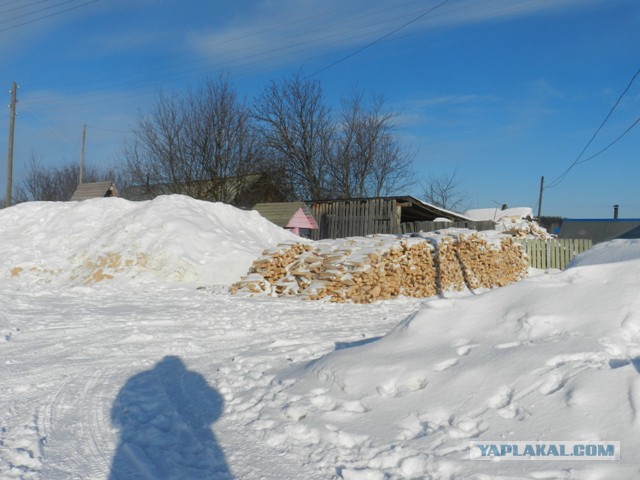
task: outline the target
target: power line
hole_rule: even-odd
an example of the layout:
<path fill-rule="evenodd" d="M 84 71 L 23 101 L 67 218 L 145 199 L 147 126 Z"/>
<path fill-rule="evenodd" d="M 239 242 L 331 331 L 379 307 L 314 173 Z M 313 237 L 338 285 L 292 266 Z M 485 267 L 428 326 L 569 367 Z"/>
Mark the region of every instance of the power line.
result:
<path fill-rule="evenodd" d="M 295 47 L 304 47 L 292 49 L 290 45 L 270 50 L 269 54 L 256 53 L 226 64 L 221 63 L 177 70 L 172 70 L 162 73 L 162 69 L 158 69 L 158 74 L 151 76 L 141 76 L 138 72 L 128 75 L 132 79 L 128 81 L 118 81 L 107 85 L 104 80 L 95 80 L 84 84 L 100 82 L 102 87 L 101 91 L 108 95 L 110 89 L 121 88 L 138 89 L 156 85 L 159 80 L 176 79 L 200 71 L 210 70 L 217 67 L 242 68 L 305 52 L 316 50 L 315 40 L 305 42 L 298 42 Z M 26 100 L 34 103 L 45 103 L 57 100 L 56 96 L 47 95 L 32 97 Z M 272 64 L 269 68 L 259 69 L 251 69 L 247 72 L 231 75 L 235 78 L 272 69 Z M 73 98 L 92 97 L 101 94 L 98 90 L 77 95 Z M 323 44 L 324 47 L 341 44 L 342 40 L 338 38 L 332 42 Z M 371 32 L 367 31 L 350 38 L 365 37 L 370 36 Z M 338 32 L 323 38 L 340 37 L 343 32 Z M 326 52 L 314 58 L 327 57 Z M 188 65 L 193 62 L 187 62 L 182 65 Z M 119 79 L 124 76 L 120 74 Z M 306 57 L 310 59 L 315 57 Z M 180 65 L 172 65 L 175 67 Z"/>
<path fill-rule="evenodd" d="M 569 166 L 566 170 L 549 184 L 545 189 L 553 188 L 563 181 L 574 167 L 578 165 L 586 162 L 594 158 L 605 151 L 619 140 L 638 123 L 638 121 L 634 122 L 625 132 L 599 152 L 584 160 L 580 159 L 609 119 L 620 102 L 629 90 L 635 80 L 640 74 L 640 69 L 638 69 L 631 79 L 630 81 L 599 126 L 584 147 L 578 156 Z"/>
<path fill-rule="evenodd" d="M 133 131 L 131 130 L 126 130 L 112 129 L 94 126 L 93 125 L 85 124 L 86 127 L 95 130 L 114 133 L 121 133 L 126 134 L 133 133 Z"/>
<path fill-rule="evenodd" d="M 229 72 L 230 77 L 240 78 L 291 65 L 292 61 L 286 58 L 320 49 L 321 55 L 306 55 L 302 62 L 323 58 L 328 58 L 331 53 L 324 51 L 328 48 L 342 45 L 347 41 L 352 42 L 359 37 L 365 38 L 385 34 L 368 45 L 373 45 L 419 19 L 447 2 L 443 2 L 425 11 L 420 11 L 416 18 L 415 11 L 393 16 L 383 14 L 392 9 L 388 7 L 334 22 L 324 22 L 311 30 L 298 31 L 291 35 L 282 36 L 268 43 L 275 47 L 249 55 L 245 55 L 230 61 L 222 61 L 212 64 L 203 59 L 176 63 L 162 67 L 126 73 L 119 67 L 117 76 L 112 78 L 99 76 L 99 72 L 92 72 L 83 76 L 93 78 L 86 81 L 77 81 L 82 75 L 67 79 L 59 79 L 63 85 L 89 85 L 99 82 L 101 88 L 84 93 L 76 94 L 72 103 L 65 100 L 64 108 L 99 103 L 112 100 L 116 94 L 118 99 L 124 98 L 122 93 L 113 93 L 113 89 L 132 88 L 138 90 L 145 87 L 158 86 L 160 81 L 165 85 L 179 81 L 180 77 L 184 78 L 199 71 L 208 71 L 220 69 L 235 69 Z M 58 96 L 46 95 L 23 99 L 33 104 L 37 102 L 50 103 L 44 110 L 54 110 L 60 108 L 56 105 Z M 295 41 L 298 37 L 316 31 L 325 31 L 343 23 L 348 27 L 307 41 Z M 469 8 L 469 5 L 455 8 L 452 3 L 452 8 L 432 15 L 433 18 L 452 14 Z M 295 24 L 303 24 L 310 19 L 322 17 L 332 12 L 326 12 L 289 22 Z M 374 23 L 369 22 L 353 28 L 353 21 L 372 16 L 377 17 Z M 395 23 L 400 20 L 405 23 L 391 32 L 384 33 L 391 22 Z M 417 3 L 418 0 L 410 0 L 394 6 L 395 9 Z M 233 49 L 230 53 L 234 55 L 254 47 L 250 46 Z M 492 2 L 496 0 L 481 0 L 475 2 L 475 6 Z M 233 39 L 226 40 L 208 45 L 216 46 L 228 43 Z M 234 36 L 238 44 L 242 46 L 244 37 Z M 262 31 L 267 32 L 279 29 L 272 27 Z M 485 18 L 486 15 L 478 16 L 474 14 L 471 18 Z M 252 37 L 257 33 L 254 31 L 246 36 Z M 280 58 L 285 60 L 266 64 Z M 504 14 L 503 9 L 494 15 Z M 366 47 L 348 56 L 353 56 Z M 136 94 L 126 95 L 132 98 Z M 343 37 L 348 33 L 348 39 Z M 150 75 L 154 71 L 158 73 Z"/>
<path fill-rule="evenodd" d="M 45 15 L 25 21 L 21 23 L 16 24 L 0 29 L 0 33 L 1 33 L 23 26 L 60 15 L 83 7 L 91 4 L 96 3 L 101 0 L 90 0 L 90 1 L 61 10 Z M 69 3 L 74 0 L 69 0 L 56 5 L 41 9 L 34 13 L 36 13 Z M 11 20 L 34 14 L 24 15 L 17 17 Z M 8 23 L 5 21 L 0 21 L 0 23 Z"/>
<path fill-rule="evenodd" d="M 0 11 L 0 14 L 4 14 L 15 11 L 23 10 L 27 7 L 47 2 L 49 0 L 37 0 L 37 1 L 27 4 L 22 3 L 20 6 L 14 7 Z"/>
<path fill-rule="evenodd" d="M 377 44 L 401 30 L 418 21 L 427 15 L 449 2 L 449 0 L 443 0 L 443 1 L 418 15 L 409 21 L 403 24 L 384 35 L 380 37 L 349 54 L 324 67 L 310 75 L 307 77 L 312 77 L 329 69 L 373 46 Z"/>
<path fill-rule="evenodd" d="M 392 17 L 385 15 L 383 20 L 358 26 L 354 30 L 352 26 L 353 20 L 361 20 L 367 17 L 384 15 L 387 11 L 414 4 L 419 0 L 411 0 L 399 4 L 335 22 L 317 25 L 315 29 L 299 31 L 293 35 L 283 36 L 269 42 L 277 47 L 240 57 L 230 61 L 220 61 L 214 64 L 206 63 L 209 59 L 202 59 L 176 63 L 158 68 L 125 73 L 122 68 L 117 68 L 118 74 L 107 84 L 109 77 L 99 76 L 99 72 L 92 72 L 83 76 L 93 79 L 79 80 L 83 75 L 71 78 L 58 80 L 60 86 L 85 85 L 100 83 L 101 89 L 87 94 L 74 95 L 74 98 L 108 94 L 107 89 L 149 86 L 157 85 L 158 80 L 182 77 L 198 71 L 209 71 L 213 69 L 244 69 L 240 73 L 230 72 L 230 77 L 243 77 L 290 65 L 292 62 L 280 62 L 276 65 L 271 64 L 267 67 L 245 68 L 251 65 L 264 64 L 269 61 L 310 51 L 337 46 L 345 43 L 344 34 L 349 34 L 348 40 L 352 42 L 359 37 L 365 38 L 385 32 L 384 26 L 411 17 L 401 28 L 416 21 L 415 13 L 406 13 Z M 302 35 L 307 35 L 311 32 L 326 30 L 345 23 L 348 29 L 340 29 L 330 34 L 302 42 L 294 40 Z M 260 32 L 252 32 L 244 36 L 238 36 L 219 42 L 214 42 L 208 46 L 216 46 L 229 43 L 235 39 L 238 44 L 242 45 L 244 39 L 254 36 Z M 332 13 L 327 11 L 322 13 L 296 20 L 287 24 L 303 24 L 311 19 L 316 19 Z M 445 16 L 470 7 L 468 5 L 432 15 L 434 17 Z M 306 56 L 303 62 L 328 57 L 331 53 L 324 52 L 320 55 Z M 47 102 L 58 97 L 46 95 L 28 100 Z M 250 50 L 253 46 L 233 49 L 230 53 L 234 55 L 246 50 Z M 475 5 L 490 3 L 496 0 L 479 0 Z M 270 32 L 286 25 L 281 25 L 261 31 Z M 176 67 L 194 66 L 177 70 Z M 419 17 L 429 12 L 421 11 Z M 309 48 L 299 48 L 306 44 Z M 112 72 L 113 68 L 102 73 Z M 154 71 L 159 74 L 148 75 Z M 34 84 L 22 84 L 33 87 Z M 46 86 L 51 87 L 51 81 Z M 99 103 L 93 100 L 89 103 Z M 438 5 L 429 10 L 433 11 Z M 136 63 L 137 68 L 142 64 Z M 258 60 L 246 61 L 254 58 Z M 382 27 L 371 30 L 377 26 Z"/>
<path fill-rule="evenodd" d="M 614 140 L 605 147 L 596 153 L 589 157 L 585 159 L 577 163 L 579 164 L 584 163 L 598 156 L 603 153 L 616 143 L 621 139 L 639 123 L 640 123 L 640 116 L 621 134 Z"/>
<path fill-rule="evenodd" d="M 104 80 L 100 81 L 102 88 L 102 93 L 95 91 L 74 95 L 75 99 L 94 97 L 104 95 L 107 100 L 113 96 L 108 90 L 116 88 L 133 88 L 138 89 L 156 85 L 159 80 L 175 79 L 203 70 L 210 70 L 214 68 L 242 68 L 252 65 L 260 64 L 269 61 L 318 49 L 317 38 L 304 42 L 286 42 L 286 45 L 278 48 L 271 49 L 268 54 L 256 53 L 231 62 L 207 65 L 179 70 L 172 70 L 162 73 L 162 69 L 158 69 L 159 74 L 151 76 L 144 76 L 146 72 L 140 73 L 136 72 L 128 75 L 133 80 L 127 81 L 117 81 L 107 86 Z M 369 37 L 373 34 L 387 30 L 381 28 L 371 31 L 371 27 L 376 27 L 407 16 L 407 14 L 372 24 L 364 25 L 358 29 L 363 31 L 355 36 L 351 30 L 350 40 L 360 37 Z M 322 42 L 322 48 L 342 44 L 344 31 L 341 30 L 324 36 L 323 41 L 336 37 L 329 42 Z M 41 102 L 47 103 L 56 101 L 57 97 L 50 95 L 32 97 L 25 100 L 32 103 Z M 230 75 L 234 77 L 241 77 L 270 70 L 273 64 L 266 68 L 251 68 L 247 71 Z M 91 100 L 82 103 L 74 102 L 73 105 L 84 105 L 98 103 L 100 101 Z M 202 61 L 196 61 L 173 65 L 172 67 L 187 65 Z M 327 57 L 327 52 L 314 58 Z M 56 107 L 45 107 L 44 110 L 56 109 Z M 65 108 L 69 108 L 69 103 L 65 101 Z M 92 80 L 86 84 L 96 82 L 99 80 Z M 379 13 L 388 9 L 384 9 L 373 13 Z M 118 80 L 122 79 L 124 75 L 120 74 Z M 363 18 L 372 14 L 356 17 Z M 407 4 L 414 3 L 416 0 L 405 3 Z M 315 57 L 306 57 L 309 60 Z M 257 60 L 247 61 L 254 58 Z M 122 98 L 121 93 L 118 98 Z"/>
<path fill-rule="evenodd" d="M 76 144 L 63 135 L 49 123 L 45 121 L 42 117 L 30 109 L 27 104 L 21 102 L 21 106 L 26 112 L 32 116 L 39 122 L 48 129 L 56 136 L 61 140 L 70 145 L 74 146 Z"/>

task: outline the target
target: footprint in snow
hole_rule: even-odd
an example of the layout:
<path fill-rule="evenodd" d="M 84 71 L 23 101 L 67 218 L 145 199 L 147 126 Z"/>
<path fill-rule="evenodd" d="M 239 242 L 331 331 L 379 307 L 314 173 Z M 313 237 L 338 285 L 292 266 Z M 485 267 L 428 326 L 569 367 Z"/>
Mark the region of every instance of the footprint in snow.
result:
<path fill-rule="evenodd" d="M 450 427 L 447 433 L 451 438 L 473 438 L 477 437 L 489 428 L 489 425 L 479 419 L 464 417 L 463 418 L 450 420 Z"/>
<path fill-rule="evenodd" d="M 436 371 L 443 371 L 448 369 L 458 364 L 459 360 L 458 358 L 452 358 L 445 360 L 435 365 L 433 368 Z"/>
<path fill-rule="evenodd" d="M 496 349 L 508 349 L 517 347 L 521 346 L 527 342 L 513 341 L 515 342 L 510 342 L 506 343 L 498 344 L 493 347 Z"/>
<path fill-rule="evenodd" d="M 554 393 L 563 388 L 566 384 L 568 379 L 564 374 L 558 372 L 554 372 L 546 378 L 546 379 L 538 389 L 539 392 L 544 395 L 550 395 Z"/>
<path fill-rule="evenodd" d="M 495 410 L 497 414 L 506 419 L 514 420 L 522 420 L 526 415 L 526 411 L 514 402 L 513 403 L 514 391 L 511 387 L 504 386 L 487 402 L 487 406 Z"/>
<path fill-rule="evenodd" d="M 427 386 L 429 382 L 425 372 L 417 372 L 408 376 L 389 380 L 377 386 L 377 393 L 382 397 L 390 397 L 392 398 L 399 397 L 422 390 Z"/>
<path fill-rule="evenodd" d="M 487 404 L 490 408 L 498 410 L 507 406 L 511 403 L 514 393 L 513 389 L 509 387 L 505 386 L 500 388 L 498 392 L 492 397 L 489 400 Z"/>

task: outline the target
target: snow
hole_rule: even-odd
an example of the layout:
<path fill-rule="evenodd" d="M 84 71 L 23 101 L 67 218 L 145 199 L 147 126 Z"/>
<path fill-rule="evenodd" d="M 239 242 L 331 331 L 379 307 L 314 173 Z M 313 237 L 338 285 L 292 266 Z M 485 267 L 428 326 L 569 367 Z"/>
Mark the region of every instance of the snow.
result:
<path fill-rule="evenodd" d="M 510 286 L 477 294 L 467 292 L 422 300 L 404 299 L 362 305 L 229 295 L 227 288 L 262 251 L 292 237 L 252 213 L 172 195 L 141 204 L 106 198 L 78 203 L 32 203 L 0 210 L 0 236 L 5 251 L 0 263 L 0 478 L 5 479 L 424 479 L 558 479 L 583 480 L 640 478 L 640 436 L 640 294 L 640 240 L 621 240 L 600 244 L 575 259 L 568 270 L 531 277 Z M 621 461 L 474 461 L 469 458 L 469 442 L 493 440 L 621 441 Z M 86 282 L 97 269 L 86 262 L 116 251 L 123 261 L 102 267 L 112 278 Z M 146 263 L 125 262 L 146 255 Z"/>
<path fill-rule="evenodd" d="M 547 239 L 552 237 L 544 228 L 539 226 L 534 220 L 533 210 L 528 207 L 517 207 L 515 208 L 508 208 L 503 210 L 496 208 L 475 209 L 465 211 L 465 215 L 477 221 L 495 221 L 495 230 L 517 237 L 523 237 Z"/>

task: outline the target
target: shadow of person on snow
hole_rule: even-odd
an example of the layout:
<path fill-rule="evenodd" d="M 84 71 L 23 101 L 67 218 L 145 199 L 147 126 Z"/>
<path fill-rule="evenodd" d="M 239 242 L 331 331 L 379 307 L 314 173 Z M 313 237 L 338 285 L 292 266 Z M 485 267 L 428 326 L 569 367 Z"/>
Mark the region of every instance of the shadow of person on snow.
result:
<path fill-rule="evenodd" d="M 203 376 L 187 369 L 179 357 L 167 355 L 151 369 L 131 377 L 121 389 L 112 407 L 110 420 L 120 431 L 120 441 L 113 459 L 109 480 L 188 479 L 233 479 L 226 463 L 224 453 L 218 445 L 210 427 L 222 414 L 224 402 L 220 394 L 208 385 Z"/>

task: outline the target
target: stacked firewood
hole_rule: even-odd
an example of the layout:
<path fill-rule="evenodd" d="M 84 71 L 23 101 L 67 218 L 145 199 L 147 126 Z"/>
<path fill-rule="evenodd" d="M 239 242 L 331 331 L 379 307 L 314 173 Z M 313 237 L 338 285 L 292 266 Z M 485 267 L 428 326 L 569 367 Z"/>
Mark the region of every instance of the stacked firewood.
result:
<path fill-rule="evenodd" d="M 265 294 L 273 296 L 297 296 L 312 300 L 327 298 L 335 302 L 367 303 L 400 296 L 427 297 L 441 292 L 502 286 L 524 277 L 527 271 L 528 263 L 522 248 L 508 237 L 500 235 L 493 238 L 468 230 L 447 230 L 442 232 L 407 236 L 381 235 L 306 243 L 286 244 L 264 252 L 254 263 L 247 276 L 231 287 L 231 293 Z"/>
<path fill-rule="evenodd" d="M 514 237 L 523 238 L 535 238 L 546 239 L 551 237 L 545 228 L 539 225 L 536 221 L 528 219 L 523 219 L 505 218 L 500 220 L 496 226 L 496 230 Z"/>
<path fill-rule="evenodd" d="M 522 279 L 528 270 L 528 260 L 522 252 L 520 246 L 515 244 L 512 237 L 505 237 L 499 242 L 490 242 L 477 235 L 461 237 L 458 243 L 458 255 L 463 271 L 466 285 L 471 289 L 501 287 Z"/>

